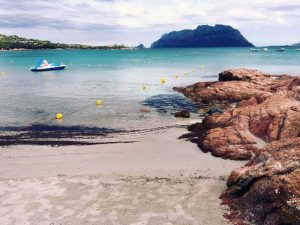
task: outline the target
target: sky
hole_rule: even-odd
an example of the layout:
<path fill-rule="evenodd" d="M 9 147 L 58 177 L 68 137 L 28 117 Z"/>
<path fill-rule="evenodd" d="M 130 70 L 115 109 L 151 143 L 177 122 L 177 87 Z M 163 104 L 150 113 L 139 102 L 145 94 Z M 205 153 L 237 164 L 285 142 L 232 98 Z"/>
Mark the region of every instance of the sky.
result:
<path fill-rule="evenodd" d="M 14 34 L 29 38 L 34 38 L 64 43 L 75 43 L 95 45 L 102 45 L 118 43 L 133 46 L 143 43 L 148 46 L 163 34 L 174 30 L 193 29 L 200 25 L 209 24 L 207 25 L 221 24 L 230 25 L 238 29 L 249 41 L 258 46 L 288 44 L 292 44 L 300 41 L 300 0 L 182 0 L 20 0 L 16 1 L 10 0 L 0 0 L 0 34 Z"/>

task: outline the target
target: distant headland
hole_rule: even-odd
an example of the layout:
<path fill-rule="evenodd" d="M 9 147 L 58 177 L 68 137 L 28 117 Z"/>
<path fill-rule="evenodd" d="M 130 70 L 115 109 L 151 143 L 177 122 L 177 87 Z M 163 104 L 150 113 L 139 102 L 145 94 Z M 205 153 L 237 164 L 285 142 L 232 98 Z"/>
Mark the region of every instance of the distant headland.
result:
<path fill-rule="evenodd" d="M 131 49 L 131 48 L 124 45 L 120 45 L 114 44 L 116 45 L 99 46 L 95 46 L 76 44 L 68 44 L 54 43 L 49 41 L 43 40 L 32 39 L 28 39 L 14 35 L 9 36 L 7 35 L 0 34 L 0 50 L 28 50 L 49 49 Z"/>
<path fill-rule="evenodd" d="M 253 47 L 254 45 L 247 40 L 238 30 L 231 27 L 232 26 L 220 25 L 211 26 L 207 25 L 202 25 L 204 26 L 199 26 L 194 30 L 187 29 L 179 31 L 175 31 L 165 34 L 158 40 L 154 42 L 151 46 L 151 48 L 189 48 L 196 47 L 194 48 L 205 47 Z"/>

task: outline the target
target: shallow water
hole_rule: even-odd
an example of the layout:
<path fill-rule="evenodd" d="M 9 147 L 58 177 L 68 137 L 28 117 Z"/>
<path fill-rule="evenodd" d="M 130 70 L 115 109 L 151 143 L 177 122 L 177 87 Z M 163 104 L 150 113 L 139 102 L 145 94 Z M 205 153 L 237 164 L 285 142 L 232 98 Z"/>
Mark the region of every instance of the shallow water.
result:
<path fill-rule="evenodd" d="M 195 106 L 188 100 L 182 100 L 182 96 L 173 91 L 171 87 L 191 84 L 197 81 L 216 80 L 219 72 L 229 68 L 242 67 L 253 68 L 276 74 L 289 74 L 298 75 L 300 70 L 300 53 L 293 48 L 289 48 L 284 52 L 276 52 L 273 48 L 266 52 L 249 52 L 247 48 L 215 48 L 213 49 L 189 49 L 121 50 L 54 50 L 7 52 L 0 52 L 0 126 L 27 126 L 35 123 L 51 125 L 61 125 L 66 126 L 75 125 L 121 129 L 135 129 L 177 123 L 183 120 L 172 117 L 175 111 L 185 108 L 195 111 Z M 63 62 L 68 66 L 67 70 L 38 73 L 29 72 L 29 68 L 35 64 L 41 57 L 51 62 Z M 57 112 L 63 113 L 64 118 L 61 122 L 54 119 Z M 150 108 L 151 112 L 146 114 L 139 111 L 144 107 Z M 96 99 L 100 99 L 104 102 L 100 109 L 96 104 Z M 162 77 L 166 78 L 166 83 L 163 85 L 159 82 Z M 142 85 L 147 85 L 147 91 L 142 90 Z M 174 78 L 177 73 L 179 78 Z M 193 118 L 198 117 L 194 113 Z"/>

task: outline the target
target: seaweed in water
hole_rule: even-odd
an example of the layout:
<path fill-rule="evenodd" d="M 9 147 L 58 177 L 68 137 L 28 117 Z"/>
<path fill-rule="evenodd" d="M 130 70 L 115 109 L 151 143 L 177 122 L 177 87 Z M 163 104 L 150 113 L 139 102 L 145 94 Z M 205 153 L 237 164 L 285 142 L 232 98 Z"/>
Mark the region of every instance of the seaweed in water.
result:
<path fill-rule="evenodd" d="M 143 101 L 142 104 L 145 106 L 156 109 L 157 112 L 164 114 L 171 114 L 177 111 L 179 111 L 183 109 L 187 109 L 191 112 L 196 113 L 199 108 L 197 105 L 190 100 L 188 98 L 173 94 L 162 94 L 164 95 L 160 95 L 152 96 Z"/>

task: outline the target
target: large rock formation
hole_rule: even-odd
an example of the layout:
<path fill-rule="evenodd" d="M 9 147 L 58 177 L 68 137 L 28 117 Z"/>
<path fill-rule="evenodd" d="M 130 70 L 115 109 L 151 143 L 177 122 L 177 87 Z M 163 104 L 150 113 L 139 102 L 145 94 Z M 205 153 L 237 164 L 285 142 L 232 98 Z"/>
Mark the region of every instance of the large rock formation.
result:
<path fill-rule="evenodd" d="M 258 225 L 300 224 L 300 138 L 292 138 L 274 142 L 265 147 L 262 151 L 242 168 L 233 170 L 227 182 L 228 190 L 222 195 L 223 203 L 230 206 L 231 212 L 226 215 L 234 224 L 246 224 L 244 221 L 246 220 Z"/>
<path fill-rule="evenodd" d="M 193 125 L 188 129 L 197 135 L 196 141 L 202 150 L 211 152 L 215 156 L 233 159 L 250 159 L 266 142 L 270 142 L 287 138 L 297 137 L 300 132 L 300 103 L 298 100 L 298 91 L 299 79 L 291 76 L 273 76 L 254 70 L 237 69 L 223 72 L 219 77 L 220 82 L 200 82 L 185 88 L 173 88 L 182 93 L 199 103 L 221 102 L 231 109 L 223 113 L 219 113 L 206 117 L 201 123 Z M 235 103 L 228 106 L 228 103 Z M 237 106 L 233 107 L 236 103 Z"/>
<path fill-rule="evenodd" d="M 202 122 L 190 126 L 189 130 L 193 132 L 193 141 L 197 142 L 201 149 L 205 152 L 209 151 L 215 156 L 232 159 L 252 159 L 245 166 L 232 172 L 227 182 L 228 190 L 222 195 L 223 203 L 230 207 L 230 212 L 225 216 L 236 225 L 256 224 L 261 225 L 300 225 L 300 115 L 300 104 L 299 100 L 300 78 L 285 75 L 275 76 L 254 70 L 240 69 L 235 69 L 219 73 L 219 82 L 200 82 L 187 87 L 173 88 L 202 105 L 218 103 L 218 107 L 222 106 L 226 109 L 225 113 L 221 111 L 205 118 Z"/>
<path fill-rule="evenodd" d="M 289 86 L 296 77 L 288 76 L 278 76 L 272 75 L 255 70 L 245 69 L 231 69 L 223 72 L 219 74 L 219 82 L 199 82 L 187 87 L 176 87 L 173 89 L 186 95 L 185 96 L 190 98 L 194 101 L 200 103 L 210 103 L 213 101 L 219 101 L 229 103 L 239 102 L 243 100 L 247 100 L 253 97 L 255 97 L 263 99 L 270 96 L 274 93 L 279 90 L 283 90 L 292 89 Z M 293 81 L 297 83 L 297 80 Z"/>
<path fill-rule="evenodd" d="M 189 29 L 179 31 L 175 31 L 165 34 L 158 40 L 151 45 L 152 48 L 175 48 L 208 47 L 253 47 L 253 44 L 246 40 L 239 31 L 235 29 L 230 26 L 221 25 L 217 25 L 213 26 L 203 25 L 204 26 L 199 26 L 194 30 L 187 30 Z"/>

